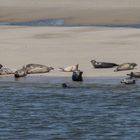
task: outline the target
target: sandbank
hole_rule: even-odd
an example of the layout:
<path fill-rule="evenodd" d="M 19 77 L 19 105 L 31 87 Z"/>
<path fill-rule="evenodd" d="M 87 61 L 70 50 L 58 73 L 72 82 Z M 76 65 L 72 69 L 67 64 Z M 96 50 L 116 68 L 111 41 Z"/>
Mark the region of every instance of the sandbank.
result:
<path fill-rule="evenodd" d="M 114 72 L 114 68 L 108 69 L 101 69 L 101 70 L 93 68 L 90 62 L 91 59 L 94 59 L 98 61 L 112 62 L 120 64 L 127 62 L 135 62 L 139 65 L 132 71 L 140 71 L 140 54 L 139 56 L 140 49 L 139 44 L 140 46 L 140 39 L 139 41 L 140 33 L 140 29 L 130 28 L 118 28 L 96 27 L 90 27 L 92 26 L 86 27 L 39 27 L 17 26 L 0 26 L 1 35 L 0 36 L 0 63 L 7 67 L 14 69 L 18 69 L 27 64 L 32 63 L 37 63 L 46 65 L 51 66 L 55 68 L 55 70 L 43 75 L 52 76 L 59 76 L 70 77 L 72 73 L 66 73 L 58 71 L 58 68 L 76 64 L 79 64 L 79 69 L 84 72 L 83 76 L 88 77 L 93 77 L 124 76 L 131 71 Z"/>

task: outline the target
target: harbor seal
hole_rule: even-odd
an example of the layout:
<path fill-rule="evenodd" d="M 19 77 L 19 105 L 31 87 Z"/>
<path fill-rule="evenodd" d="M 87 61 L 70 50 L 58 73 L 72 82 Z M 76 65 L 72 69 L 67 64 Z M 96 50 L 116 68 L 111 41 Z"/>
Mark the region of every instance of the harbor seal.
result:
<path fill-rule="evenodd" d="M 112 68 L 116 66 L 118 66 L 118 64 L 107 62 L 98 62 L 94 60 L 92 60 L 90 61 L 94 68 Z"/>
<path fill-rule="evenodd" d="M 25 65 L 23 68 L 16 71 L 15 72 L 14 77 L 15 75 L 15 78 L 23 77 L 27 76 L 27 71 Z"/>
<path fill-rule="evenodd" d="M 0 69 L 4 66 L 0 64 Z"/>
<path fill-rule="evenodd" d="M 49 72 L 54 69 L 53 67 L 49 67 L 44 65 L 38 64 L 30 64 L 26 65 L 27 74 L 34 74 L 41 73 L 45 73 Z"/>
<path fill-rule="evenodd" d="M 68 88 L 68 85 L 66 83 L 62 83 L 62 87 L 64 88 Z"/>
<path fill-rule="evenodd" d="M 58 69 L 64 72 L 72 72 L 78 70 L 79 64 L 74 65 L 63 68 L 60 68 Z"/>
<path fill-rule="evenodd" d="M 72 75 L 72 80 L 75 81 L 83 81 L 83 77 L 82 76 L 83 72 L 79 70 L 75 71 L 74 71 Z"/>
<path fill-rule="evenodd" d="M 130 70 L 134 69 L 137 65 L 136 63 L 124 63 L 120 65 L 114 70 L 114 72 L 121 71 Z"/>
<path fill-rule="evenodd" d="M 126 84 L 135 84 L 136 82 L 135 78 L 128 77 L 130 78 L 126 78 L 121 81 L 121 83 Z"/>
<path fill-rule="evenodd" d="M 5 75 L 14 74 L 14 70 L 13 72 L 12 70 L 8 68 L 3 68 L 3 66 L 0 70 L 0 75 Z"/>
<path fill-rule="evenodd" d="M 129 74 L 126 74 L 131 77 L 140 78 L 140 72 L 132 72 Z"/>

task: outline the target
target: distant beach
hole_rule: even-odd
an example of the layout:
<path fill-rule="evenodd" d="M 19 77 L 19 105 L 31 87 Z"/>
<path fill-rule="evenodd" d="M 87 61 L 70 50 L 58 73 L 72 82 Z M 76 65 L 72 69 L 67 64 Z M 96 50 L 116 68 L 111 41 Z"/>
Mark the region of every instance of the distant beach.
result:
<path fill-rule="evenodd" d="M 138 0 L 85 0 L 70 0 L 72 1 L 66 0 L 59 0 L 61 1 L 55 0 L 30 0 L 26 1 L 18 0 L 0 0 L 0 22 L 20 22 L 37 20 L 46 19 L 64 19 L 66 25 L 98 25 L 119 24 L 133 24 L 140 23 L 140 1 Z"/>

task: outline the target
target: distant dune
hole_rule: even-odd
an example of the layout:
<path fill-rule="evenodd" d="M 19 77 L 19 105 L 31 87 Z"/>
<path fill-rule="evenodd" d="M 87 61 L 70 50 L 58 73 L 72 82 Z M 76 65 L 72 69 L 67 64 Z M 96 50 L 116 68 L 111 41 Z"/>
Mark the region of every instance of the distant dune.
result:
<path fill-rule="evenodd" d="M 70 25 L 93 25 L 114 24 L 129 24 L 140 23 L 140 0 L 0 0 L 0 21 L 5 22 L 11 22 L 28 21 L 42 19 L 53 19 L 60 18 L 65 20 L 65 24 Z"/>

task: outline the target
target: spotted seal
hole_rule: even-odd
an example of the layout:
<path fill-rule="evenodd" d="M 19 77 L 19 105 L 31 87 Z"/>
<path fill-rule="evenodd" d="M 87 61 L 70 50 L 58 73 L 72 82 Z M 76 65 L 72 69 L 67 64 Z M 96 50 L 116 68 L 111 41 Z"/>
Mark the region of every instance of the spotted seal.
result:
<path fill-rule="evenodd" d="M 27 64 L 26 66 L 27 74 L 34 74 L 41 73 L 45 73 L 49 72 L 54 69 L 53 67 L 49 67 L 44 65 L 38 64 Z"/>
<path fill-rule="evenodd" d="M 134 69 L 137 65 L 136 63 L 124 63 L 120 65 L 114 70 L 115 72 L 120 71 L 130 70 Z"/>
<path fill-rule="evenodd" d="M 135 84 L 136 82 L 135 78 L 128 77 L 130 78 L 126 78 L 121 81 L 121 83 L 126 84 Z"/>
<path fill-rule="evenodd" d="M 13 72 L 12 70 L 8 68 L 3 68 L 3 66 L 0 70 L 0 75 L 5 75 L 14 74 L 14 70 Z"/>
<path fill-rule="evenodd" d="M 112 68 L 116 66 L 118 66 L 118 64 L 107 62 L 98 62 L 94 60 L 92 60 L 90 61 L 94 68 Z"/>
<path fill-rule="evenodd" d="M 127 75 L 131 77 L 140 78 L 140 72 L 132 72 L 128 74 Z"/>
<path fill-rule="evenodd" d="M 25 65 L 23 68 L 16 71 L 15 72 L 14 77 L 15 75 L 15 78 L 23 77 L 27 76 L 27 71 Z"/>

